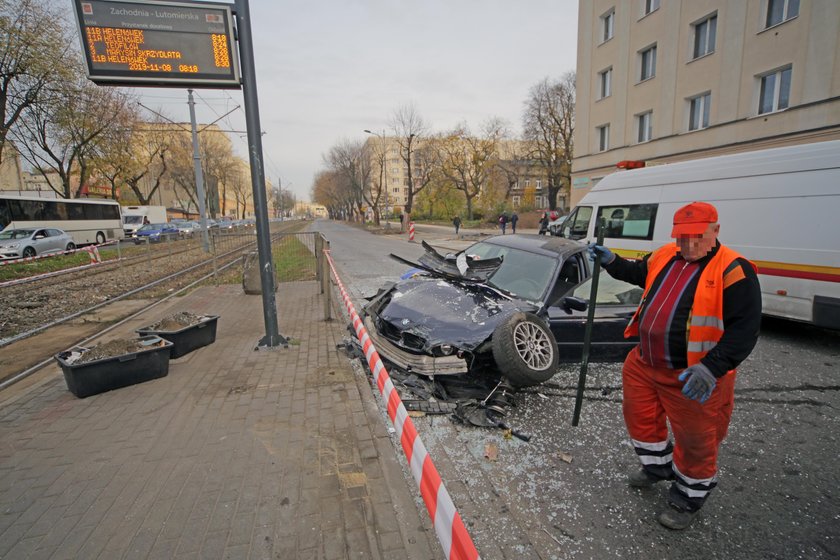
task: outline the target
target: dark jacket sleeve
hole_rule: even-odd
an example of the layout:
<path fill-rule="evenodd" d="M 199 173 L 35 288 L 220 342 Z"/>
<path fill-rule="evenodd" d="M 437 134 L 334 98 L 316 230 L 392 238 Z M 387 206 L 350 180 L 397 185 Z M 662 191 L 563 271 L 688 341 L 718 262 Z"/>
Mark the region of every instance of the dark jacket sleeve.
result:
<path fill-rule="evenodd" d="M 647 272 L 647 265 L 650 253 L 641 260 L 628 260 L 616 255 L 612 263 L 604 265 L 604 269 L 614 278 L 636 285 L 643 288 L 645 287 Z"/>
<path fill-rule="evenodd" d="M 725 288 L 723 296 L 724 316 L 724 333 L 718 344 L 700 361 L 706 365 L 717 378 L 735 368 L 749 355 L 757 343 L 760 327 L 762 305 L 760 287 L 757 275 L 751 264 L 743 259 L 737 259 L 744 273 L 743 278 Z"/>

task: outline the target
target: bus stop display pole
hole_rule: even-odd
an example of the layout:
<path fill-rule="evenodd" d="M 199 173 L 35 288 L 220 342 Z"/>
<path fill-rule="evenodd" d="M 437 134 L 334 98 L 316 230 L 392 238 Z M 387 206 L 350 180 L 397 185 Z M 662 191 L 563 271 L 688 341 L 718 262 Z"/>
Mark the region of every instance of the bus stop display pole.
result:
<path fill-rule="evenodd" d="M 245 113 L 246 119 L 252 185 L 256 218 L 257 242 L 259 259 L 264 321 L 266 334 L 259 344 L 260 347 L 288 346 L 288 340 L 279 333 L 273 272 L 274 268 L 271 249 L 263 159 L 263 155 L 253 48 L 248 0 L 236 0 L 234 5 L 237 25 Z"/>
<path fill-rule="evenodd" d="M 196 184 L 203 250 L 209 253 L 209 241 L 208 224 L 206 214 L 204 185 L 197 132 L 196 116 L 194 107 L 195 103 L 192 89 L 188 89 L 188 102 L 190 114 L 195 179 Z"/>

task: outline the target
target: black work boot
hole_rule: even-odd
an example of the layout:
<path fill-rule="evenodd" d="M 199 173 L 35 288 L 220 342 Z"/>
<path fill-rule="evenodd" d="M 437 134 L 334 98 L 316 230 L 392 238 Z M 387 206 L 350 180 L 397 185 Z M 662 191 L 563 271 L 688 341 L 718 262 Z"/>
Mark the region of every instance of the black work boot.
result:
<path fill-rule="evenodd" d="M 640 469 L 633 472 L 628 475 L 627 481 L 630 486 L 636 488 L 652 488 L 657 483 L 665 479 L 657 477 L 649 473 L 644 469 Z"/>
<path fill-rule="evenodd" d="M 669 501 L 666 509 L 659 514 L 658 521 L 663 526 L 673 530 L 682 530 L 687 528 L 692 522 L 699 512 L 699 510 L 692 511 L 679 507 Z"/>

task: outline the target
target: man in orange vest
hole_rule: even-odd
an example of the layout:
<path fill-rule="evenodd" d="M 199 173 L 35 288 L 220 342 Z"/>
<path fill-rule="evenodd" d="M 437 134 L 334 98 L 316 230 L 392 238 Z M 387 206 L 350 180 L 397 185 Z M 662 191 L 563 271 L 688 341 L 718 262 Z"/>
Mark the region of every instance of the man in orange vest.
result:
<path fill-rule="evenodd" d="M 719 445 L 726 435 L 734 402 L 735 369 L 751 352 L 757 342 L 761 316 L 761 294 L 755 266 L 736 252 L 720 244 L 717 238 L 720 229 L 716 207 L 704 202 L 694 202 L 679 209 L 674 215 L 672 235 L 676 242 L 661 247 L 640 261 L 629 261 L 615 255 L 607 247 L 592 245 L 591 251 L 612 277 L 644 287 L 644 298 L 625 331 L 625 337 L 639 335 L 640 343 L 626 358 L 623 369 L 623 414 L 630 438 L 643 467 L 629 476 L 628 483 L 636 488 L 649 488 L 664 480 L 672 480 L 667 507 L 658 515 L 658 521 L 667 528 L 679 530 L 688 527 L 717 483 L 717 457 Z M 666 418 L 672 427 L 674 443 L 669 438 Z"/>

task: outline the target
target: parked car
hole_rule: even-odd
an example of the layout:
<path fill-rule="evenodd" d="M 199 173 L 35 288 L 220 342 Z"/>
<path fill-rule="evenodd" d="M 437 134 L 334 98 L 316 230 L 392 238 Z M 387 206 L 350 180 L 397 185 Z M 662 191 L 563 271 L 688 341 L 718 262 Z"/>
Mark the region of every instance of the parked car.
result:
<path fill-rule="evenodd" d="M 547 226 L 548 234 L 552 236 L 560 236 L 560 232 L 563 225 L 565 221 L 568 216 L 568 214 L 555 220 L 550 221 Z"/>
<path fill-rule="evenodd" d="M 158 242 L 172 237 L 176 237 L 179 233 L 179 229 L 174 224 L 164 223 L 158 223 L 156 224 L 147 224 L 141 227 L 133 236 L 135 244 L 143 243 L 147 238 L 149 242 Z"/>
<path fill-rule="evenodd" d="M 425 253 L 416 264 L 393 255 L 396 259 L 416 269 L 416 273 L 402 280 L 385 285 L 363 308 L 364 323 L 381 357 L 403 371 L 430 376 L 470 374 L 504 377 L 515 387 L 537 385 L 553 376 L 559 363 L 577 362 L 581 359 L 588 301 L 590 294 L 590 262 L 585 245 L 566 239 L 534 235 L 494 236 L 477 243 L 459 254 L 442 256 L 424 242 Z M 641 299 L 642 289 L 602 274 L 600 278 L 590 355 L 592 361 L 621 361 L 637 341 L 623 338 L 623 331 Z"/>
<path fill-rule="evenodd" d="M 221 230 L 230 230 L 234 229 L 235 225 L 236 224 L 232 221 L 227 220 L 223 220 L 218 222 L 218 228 Z"/>
<path fill-rule="evenodd" d="M 190 221 L 177 222 L 177 228 L 181 236 L 188 237 L 192 236 L 196 232 L 201 230 L 201 226 L 198 222 Z"/>
<path fill-rule="evenodd" d="M 37 255 L 56 253 L 72 250 L 76 247 L 72 237 L 61 229 L 53 228 L 26 228 L 18 229 L 4 230 L 0 232 L 0 259 L 13 259 L 33 257 Z"/>

